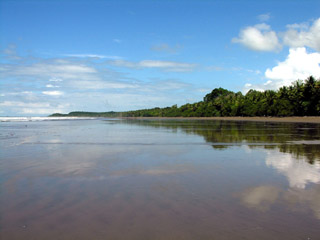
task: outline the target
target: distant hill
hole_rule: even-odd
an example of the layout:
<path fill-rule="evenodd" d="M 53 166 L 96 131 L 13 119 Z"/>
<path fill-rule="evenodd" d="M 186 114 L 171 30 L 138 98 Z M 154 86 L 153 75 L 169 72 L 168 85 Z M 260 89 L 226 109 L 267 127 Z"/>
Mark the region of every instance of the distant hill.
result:
<path fill-rule="evenodd" d="M 55 113 L 49 116 L 52 117 L 118 117 L 120 116 L 120 112 L 116 112 L 112 111 L 108 112 L 91 112 L 79 111 L 75 111 L 67 114 Z"/>

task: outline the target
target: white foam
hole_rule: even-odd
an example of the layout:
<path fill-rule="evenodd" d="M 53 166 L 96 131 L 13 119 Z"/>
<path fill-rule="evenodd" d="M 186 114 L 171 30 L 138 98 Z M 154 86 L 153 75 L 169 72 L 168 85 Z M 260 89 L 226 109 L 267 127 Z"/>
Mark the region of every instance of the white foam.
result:
<path fill-rule="evenodd" d="M 22 122 L 39 121 L 50 121 L 67 120 L 84 120 L 97 119 L 93 117 L 0 117 L 0 122 Z"/>

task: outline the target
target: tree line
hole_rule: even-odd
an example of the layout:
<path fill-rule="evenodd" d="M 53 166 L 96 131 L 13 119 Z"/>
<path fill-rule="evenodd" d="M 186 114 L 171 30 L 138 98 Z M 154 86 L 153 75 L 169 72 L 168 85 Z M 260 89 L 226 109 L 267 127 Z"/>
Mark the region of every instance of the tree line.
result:
<path fill-rule="evenodd" d="M 319 139 L 320 133 L 320 125 L 314 124 L 293 123 L 291 124 L 285 123 L 238 121 L 223 121 L 219 120 L 211 121 L 196 120 L 190 121 L 165 119 L 167 120 L 155 119 L 132 119 L 120 121 L 120 123 L 153 128 L 161 128 L 168 129 L 174 132 L 178 131 L 178 130 L 189 134 L 202 136 L 206 142 L 212 144 L 212 147 L 217 150 L 221 150 L 235 146 L 229 143 L 240 143 L 245 142 L 249 148 L 256 148 L 277 149 L 281 152 L 293 154 L 298 159 L 306 159 L 310 164 L 314 164 L 316 161 L 320 161 L 320 156 L 319 145 L 315 144 L 292 144 L 292 141 L 311 141 Z M 265 143 L 262 145 L 259 143 Z"/>
<path fill-rule="evenodd" d="M 250 90 L 244 95 L 240 92 L 234 92 L 221 88 L 216 88 L 210 93 L 205 96 L 202 101 L 198 102 L 192 104 L 188 103 L 181 106 L 174 105 L 170 107 L 146 109 L 123 112 L 105 112 L 101 113 L 83 112 L 72 112 L 66 115 L 60 114 L 54 114 L 50 116 L 78 116 L 121 117 L 208 117 L 241 116 L 320 116 L 320 79 L 316 80 L 312 75 L 303 81 L 299 80 L 288 86 L 284 86 L 276 90 L 266 90 L 264 91 Z"/>

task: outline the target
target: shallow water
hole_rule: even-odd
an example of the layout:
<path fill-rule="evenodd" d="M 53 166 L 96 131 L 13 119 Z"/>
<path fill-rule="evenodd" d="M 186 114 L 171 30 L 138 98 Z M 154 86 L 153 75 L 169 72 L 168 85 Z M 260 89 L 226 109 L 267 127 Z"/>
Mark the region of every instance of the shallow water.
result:
<path fill-rule="evenodd" d="M 182 120 L 107 120 L 78 120 L 0 123 L 1 170 L 1 220 L 1 239 L 148 239 L 320 239 L 320 124 L 309 124 Z"/>

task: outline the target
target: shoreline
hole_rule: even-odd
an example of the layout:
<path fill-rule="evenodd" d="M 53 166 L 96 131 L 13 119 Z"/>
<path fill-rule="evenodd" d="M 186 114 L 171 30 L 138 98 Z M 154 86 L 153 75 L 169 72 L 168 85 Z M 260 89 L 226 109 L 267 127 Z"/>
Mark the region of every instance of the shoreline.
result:
<path fill-rule="evenodd" d="M 160 119 L 158 120 L 164 119 L 164 120 L 168 119 L 168 120 L 172 119 L 191 120 L 213 120 L 234 121 L 244 121 L 265 122 L 272 122 L 303 123 L 316 123 L 320 124 L 320 117 L 313 117 L 305 116 L 303 117 L 118 117 L 121 119 L 139 119 L 144 120 L 151 119 L 155 120 Z"/>

